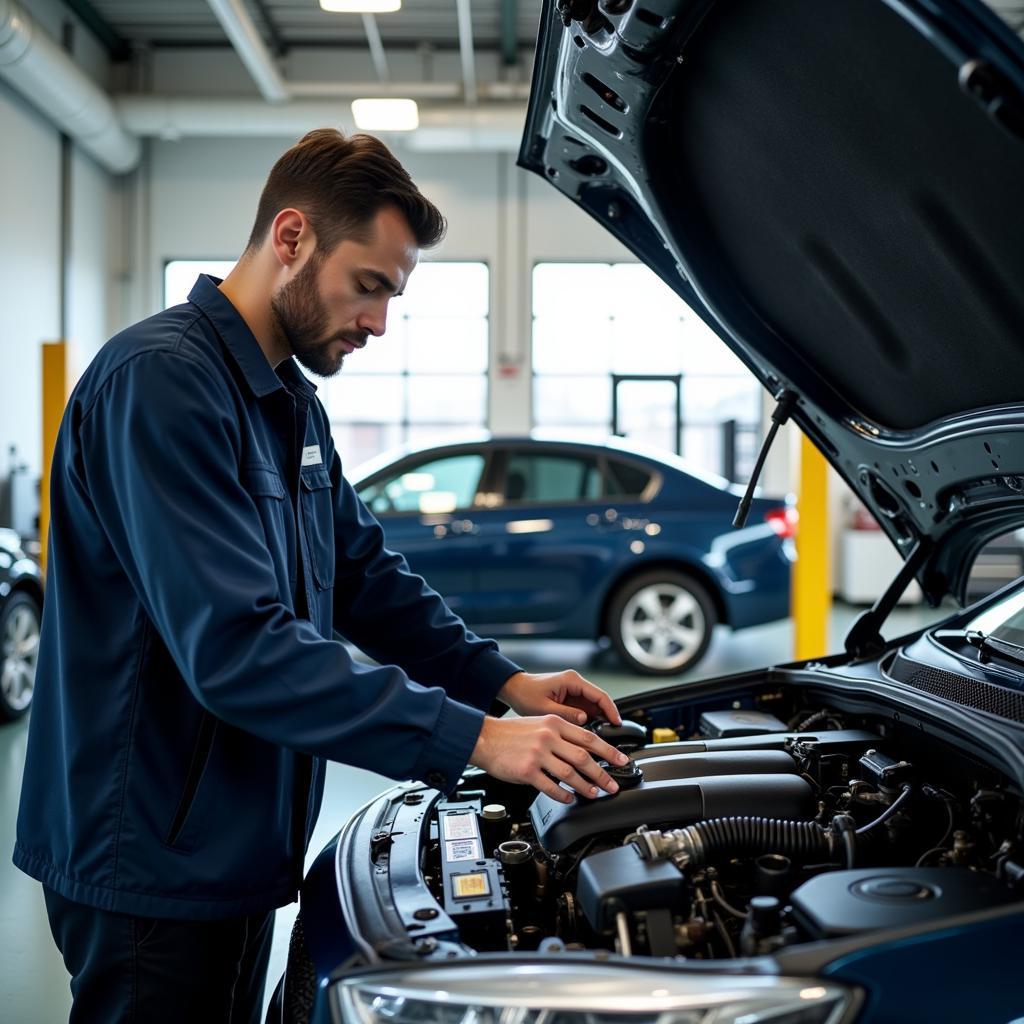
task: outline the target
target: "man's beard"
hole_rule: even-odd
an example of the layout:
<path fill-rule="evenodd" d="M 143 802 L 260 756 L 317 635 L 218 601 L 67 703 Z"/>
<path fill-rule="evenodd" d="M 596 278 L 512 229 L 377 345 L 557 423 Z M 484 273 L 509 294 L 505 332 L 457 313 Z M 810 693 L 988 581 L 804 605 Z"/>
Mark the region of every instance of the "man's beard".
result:
<path fill-rule="evenodd" d="M 342 367 L 345 352 L 331 355 L 330 346 L 338 340 L 338 336 L 324 337 L 329 321 L 328 313 L 319 296 L 318 273 L 324 256 L 316 250 L 301 271 L 271 299 L 271 308 L 277 329 L 290 346 L 295 357 L 304 367 L 317 376 L 330 377 L 338 373 Z M 357 340 L 364 340 L 361 335 Z"/>

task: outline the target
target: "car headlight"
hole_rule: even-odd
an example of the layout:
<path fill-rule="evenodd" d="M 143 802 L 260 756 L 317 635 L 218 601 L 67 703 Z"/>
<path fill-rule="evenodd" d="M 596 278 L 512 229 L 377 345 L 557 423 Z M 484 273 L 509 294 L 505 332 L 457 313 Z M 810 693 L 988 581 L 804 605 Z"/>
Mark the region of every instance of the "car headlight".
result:
<path fill-rule="evenodd" d="M 354 1024 L 584 1024 L 839 1024 L 853 1005 L 856 991 L 830 982 L 752 975 L 732 976 L 593 963 L 563 964 L 474 964 L 429 966 L 355 976 L 340 982 L 334 989 L 340 1020 Z"/>

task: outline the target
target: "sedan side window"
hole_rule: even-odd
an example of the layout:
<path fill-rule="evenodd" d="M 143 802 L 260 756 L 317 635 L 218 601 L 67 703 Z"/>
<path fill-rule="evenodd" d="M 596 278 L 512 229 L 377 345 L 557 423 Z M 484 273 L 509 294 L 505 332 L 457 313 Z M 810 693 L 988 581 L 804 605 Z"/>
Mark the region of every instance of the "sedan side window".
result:
<path fill-rule="evenodd" d="M 524 452 L 514 452 L 509 455 L 505 477 L 505 500 L 508 504 L 533 502 L 544 503 L 574 502 L 600 499 L 602 492 L 602 480 L 596 459 L 585 456 L 536 454 Z"/>
<path fill-rule="evenodd" d="M 644 492 L 651 480 L 651 474 L 637 465 L 622 461 L 609 459 L 607 463 L 608 475 L 606 495 L 611 496 L 637 498 Z"/>
<path fill-rule="evenodd" d="M 374 514 L 397 512 L 445 513 L 473 505 L 485 460 L 481 454 L 465 453 L 405 466 L 400 473 L 377 481 L 360 490 L 360 495 Z"/>

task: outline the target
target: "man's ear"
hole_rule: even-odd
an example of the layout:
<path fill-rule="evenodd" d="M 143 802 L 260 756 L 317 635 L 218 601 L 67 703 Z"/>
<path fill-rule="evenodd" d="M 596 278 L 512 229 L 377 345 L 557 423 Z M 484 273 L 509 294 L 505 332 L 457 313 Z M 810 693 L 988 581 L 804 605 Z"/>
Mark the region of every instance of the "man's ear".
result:
<path fill-rule="evenodd" d="M 291 268 L 296 261 L 300 259 L 306 249 L 312 251 L 315 247 L 315 237 L 310 224 L 302 212 L 293 208 L 287 208 L 280 211 L 274 218 L 270 231 L 271 248 L 282 267 Z"/>

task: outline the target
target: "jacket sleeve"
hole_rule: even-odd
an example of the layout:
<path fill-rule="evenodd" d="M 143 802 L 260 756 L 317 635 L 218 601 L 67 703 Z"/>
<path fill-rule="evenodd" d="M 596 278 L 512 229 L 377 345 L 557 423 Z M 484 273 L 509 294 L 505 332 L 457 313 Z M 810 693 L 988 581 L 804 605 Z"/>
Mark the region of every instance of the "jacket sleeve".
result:
<path fill-rule="evenodd" d="M 520 667 L 500 654 L 496 643 L 474 635 L 423 578 L 411 572 L 404 556 L 385 547 L 384 530 L 343 475 L 337 454 L 332 455 L 330 469 L 335 500 L 335 539 L 336 561 L 334 621 L 335 629 L 377 661 L 398 663 L 410 676 L 426 684 L 441 686 L 455 699 L 499 715 L 507 708 L 493 706 L 499 689 Z"/>
<path fill-rule="evenodd" d="M 194 697 L 216 716 L 259 737 L 299 751 L 370 769 L 397 779 L 418 778 L 437 788 L 450 789 L 457 781 L 476 743 L 484 716 L 481 710 L 450 699 L 443 689 L 419 685 L 397 666 L 369 667 L 354 662 L 342 643 L 323 639 L 309 622 L 297 618 L 280 599 L 273 563 L 255 503 L 239 481 L 240 426 L 234 396 L 199 360 L 179 350 L 138 353 L 113 373 L 78 425 L 88 493 L 120 562 Z"/>

